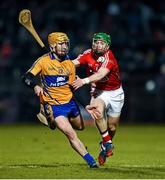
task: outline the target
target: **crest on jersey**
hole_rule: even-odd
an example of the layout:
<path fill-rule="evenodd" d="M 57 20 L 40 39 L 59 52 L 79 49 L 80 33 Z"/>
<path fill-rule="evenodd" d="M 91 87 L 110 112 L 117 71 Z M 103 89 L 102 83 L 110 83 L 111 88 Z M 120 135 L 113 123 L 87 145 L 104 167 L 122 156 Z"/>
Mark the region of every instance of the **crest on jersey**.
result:
<path fill-rule="evenodd" d="M 97 63 L 98 62 L 104 63 L 106 61 L 105 57 L 101 56 L 97 59 Z"/>
<path fill-rule="evenodd" d="M 64 72 L 62 68 L 58 68 L 58 72 L 59 74 L 63 74 Z"/>

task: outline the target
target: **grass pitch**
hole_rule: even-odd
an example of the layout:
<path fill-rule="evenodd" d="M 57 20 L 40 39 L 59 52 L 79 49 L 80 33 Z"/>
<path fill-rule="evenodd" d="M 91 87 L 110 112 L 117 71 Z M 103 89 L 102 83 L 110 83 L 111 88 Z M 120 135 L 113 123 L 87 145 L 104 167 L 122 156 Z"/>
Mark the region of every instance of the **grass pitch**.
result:
<path fill-rule="evenodd" d="M 105 165 L 97 169 L 89 169 L 85 162 L 75 151 L 71 149 L 70 145 L 64 135 L 56 129 L 55 131 L 50 130 L 46 127 L 39 124 L 32 125 L 16 125 L 12 126 L 2 125 L 0 127 L 0 178 L 19 178 L 24 179 L 29 178 L 56 179 L 60 178 L 65 179 L 82 179 L 80 178 L 89 179 L 98 179 L 127 178 L 125 179 L 134 178 L 162 179 L 165 178 L 165 126 L 137 125 L 132 126 L 120 125 L 118 128 L 117 133 L 114 139 L 114 143 L 115 147 L 113 156 L 107 159 L 107 161 Z M 99 149 L 98 142 L 100 141 L 100 137 L 95 127 L 87 127 L 84 131 L 78 133 L 80 138 L 88 148 L 88 150 L 97 160 Z"/>

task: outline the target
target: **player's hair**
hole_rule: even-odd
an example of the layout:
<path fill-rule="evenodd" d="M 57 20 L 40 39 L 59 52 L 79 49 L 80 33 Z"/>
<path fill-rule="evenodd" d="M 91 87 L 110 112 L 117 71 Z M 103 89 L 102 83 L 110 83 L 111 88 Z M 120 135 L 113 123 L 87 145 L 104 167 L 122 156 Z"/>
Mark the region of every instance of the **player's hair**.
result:
<path fill-rule="evenodd" d="M 48 35 L 48 41 L 49 45 L 52 45 L 56 43 L 69 42 L 69 38 L 68 37 L 65 33 L 61 32 L 54 32 Z"/>
<path fill-rule="evenodd" d="M 95 33 L 93 37 L 93 41 L 99 40 L 103 40 L 106 44 L 110 46 L 111 44 L 111 39 L 110 35 L 106 33 L 101 32 L 99 33 Z"/>

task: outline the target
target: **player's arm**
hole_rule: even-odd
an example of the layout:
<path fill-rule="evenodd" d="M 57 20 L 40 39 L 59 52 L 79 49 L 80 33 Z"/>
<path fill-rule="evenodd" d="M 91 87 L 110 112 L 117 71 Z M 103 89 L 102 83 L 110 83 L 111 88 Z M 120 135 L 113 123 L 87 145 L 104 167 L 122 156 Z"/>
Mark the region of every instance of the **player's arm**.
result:
<path fill-rule="evenodd" d="M 76 67 L 80 67 L 78 66 L 83 65 L 87 64 L 87 58 L 88 60 L 87 56 L 89 52 L 90 54 L 91 50 L 89 49 L 85 51 L 76 58 L 77 59 L 72 60 L 72 61 L 75 66 Z"/>
<path fill-rule="evenodd" d="M 22 80 L 24 84 L 34 90 L 35 94 L 38 96 L 40 96 L 40 94 L 43 95 L 43 89 L 38 85 L 37 84 L 35 81 L 35 76 L 30 72 L 25 73 L 22 77 Z"/>
<path fill-rule="evenodd" d="M 83 80 L 86 85 L 86 81 L 88 85 L 88 83 L 93 83 L 98 81 L 104 78 L 110 71 L 109 69 L 102 67 L 97 71 L 97 72 L 87 78 L 84 78 Z"/>
<path fill-rule="evenodd" d="M 35 77 L 31 72 L 27 72 L 22 76 L 22 80 L 24 84 L 32 89 L 35 89 L 33 88 L 37 85 L 34 80 Z"/>
<path fill-rule="evenodd" d="M 34 90 L 36 95 L 39 96 L 40 94 L 43 95 L 43 89 L 38 85 L 37 84 L 35 81 L 35 76 L 37 76 L 41 71 L 42 70 L 40 61 L 38 59 L 27 72 L 22 76 L 22 80 L 24 84 Z"/>
<path fill-rule="evenodd" d="M 104 78 L 110 71 L 110 69 L 104 67 L 100 67 L 98 71 L 92 75 L 86 78 L 82 79 L 80 79 L 80 78 L 74 81 L 73 84 L 74 89 L 77 89 L 82 86 L 86 84 L 93 83 L 98 81 Z"/>

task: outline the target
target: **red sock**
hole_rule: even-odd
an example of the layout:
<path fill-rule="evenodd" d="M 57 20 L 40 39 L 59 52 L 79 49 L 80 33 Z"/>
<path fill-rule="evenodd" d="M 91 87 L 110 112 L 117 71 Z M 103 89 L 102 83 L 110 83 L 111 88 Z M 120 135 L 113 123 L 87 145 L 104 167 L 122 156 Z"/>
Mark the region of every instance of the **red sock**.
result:
<path fill-rule="evenodd" d="M 101 133 L 103 140 L 103 144 L 107 142 L 111 142 L 109 143 L 113 142 L 111 140 L 111 136 L 109 135 L 108 131 L 104 131 L 106 132 Z"/>

